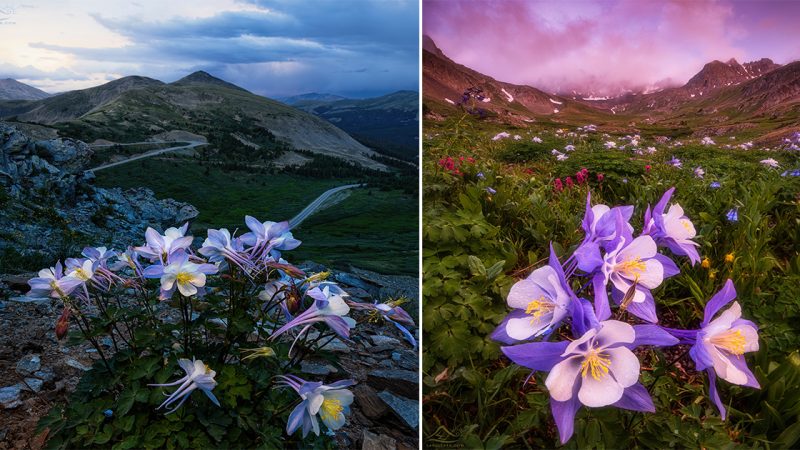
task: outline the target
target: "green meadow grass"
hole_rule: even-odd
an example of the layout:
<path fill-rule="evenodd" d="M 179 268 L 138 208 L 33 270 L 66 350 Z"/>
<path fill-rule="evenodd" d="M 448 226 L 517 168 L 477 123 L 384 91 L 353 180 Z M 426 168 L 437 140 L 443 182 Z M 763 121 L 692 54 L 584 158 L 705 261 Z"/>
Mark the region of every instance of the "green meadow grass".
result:
<path fill-rule="evenodd" d="M 643 369 L 639 380 L 650 390 L 657 411 L 652 414 L 634 413 L 613 408 L 581 409 L 576 416 L 574 437 L 562 448 L 793 448 L 800 440 L 800 337 L 797 326 L 800 308 L 800 177 L 781 177 L 783 170 L 800 168 L 799 155 L 787 152 L 725 149 L 701 144 L 682 136 L 684 146 L 671 148 L 646 138 L 639 146 L 659 148 L 653 156 L 602 148 L 606 139 L 621 142 L 618 132 L 604 138 L 601 132 L 582 138 L 556 135 L 554 127 L 512 128 L 468 117 L 427 124 L 423 146 L 423 379 L 423 437 L 430 446 L 474 448 L 560 448 L 544 382 L 546 373 L 537 373 L 526 383 L 530 371 L 509 363 L 489 336 L 509 311 L 505 300 L 511 285 L 545 263 L 551 241 L 562 261 L 583 241 L 581 225 L 587 194 L 586 185 L 555 193 L 552 180 L 572 176 L 583 167 L 589 169 L 593 204 L 636 206 L 631 224 L 638 235 L 647 204 L 654 205 L 668 187 L 677 187 L 672 200 L 681 204 L 697 229 L 700 255 L 709 259 L 709 267 L 691 266 L 684 257 L 673 257 L 682 272 L 653 291 L 661 324 L 678 328 L 697 328 L 706 302 L 729 277 L 734 281 L 744 316 L 759 325 L 759 351 L 745 355 L 762 388 L 757 390 L 717 381 L 721 395 L 730 412 L 727 422 L 721 420 L 709 397 L 707 378 L 686 355 L 670 365 L 686 348 L 646 349 L 639 354 Z M 473 157 L 476 163 L 461 166 L 461 176 L 448 173 L 437 162 L 444 157 Z M 567 143 L 577 146 L 566 161 L 557 162 L 550 149 L 562 150 Z M 490 140 L 499 131 L 522 135 L 522 139 Z M 733 139 L 714 137 L 719 145 L 744 142 L 747 133 Z M 782 168 L 770 169 L 758 161 L 774 157 Z M 739 222 L 729 223 L 725 213 L 739 207 Z M 684 162 L 681 170 L 666 164 L 673 155 Z M 704 179 L 695 178 L 692 170 L 699 165 L 707 172 Z M 542 138 L 542 144 L 531 143 L 533 134 Z M 708 186 L 713 180 L 722 183 L 718 190 Z M 598 184 L 596 174 L 604 173 L 604 181 Z M 565 331 L 557 339 L 569 339 Z"/>
<path fill-rule="evenodd" d="M 193 204 L 200 212 L 191 229 L 195 236 L 205 236 L 205 229 L 227 227 L 232 231 L 237 227 L 246 231 L 244 216 L 250 215 L 262 220 L 282 221 L 290 219 L 323 192 L 333 187 L 358 182 L 351 179 L 319 179 L 286 174 L 268 174 L 256 169 L 252 171 L 226 171 L 218 166 L 206 165 L 202 166 L 190 159 L 162 159 L 156 157 L 110 168 L 97 173 L 97 186 L 126 188 L 145 187 L 153 190 L 157 198 L 169 198 Z M 290 261 L 297 262 L 307 259 L 341 268 L 352 266 L 384 273 L 414 275 L 417 271 L 417 198 L 398 191 L 380 191 L 376 189 L 357 189 L 340 203 L 316 213 L 308 218 L 293 234 L 304 243 L 298 249 L 287 254 Z"/>

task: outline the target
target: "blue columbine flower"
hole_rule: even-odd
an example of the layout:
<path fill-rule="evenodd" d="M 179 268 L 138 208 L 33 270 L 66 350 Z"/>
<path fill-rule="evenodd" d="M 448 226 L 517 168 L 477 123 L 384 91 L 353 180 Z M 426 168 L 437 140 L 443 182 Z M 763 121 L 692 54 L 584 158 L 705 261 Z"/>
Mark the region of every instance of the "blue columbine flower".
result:
<path fill-rule="evenodd" d="M 719 182 L 715 181 L 709 184 L 710 188 L 715 189 L 717 189 L 721 187 L 721 184 Z"/>
<path fill-rule="evenodd" d="M 478 172 L 476 176 L 477 176 L 477 178 L 481 179 L 485 179 L 485 176 L 483 172 Z"/>
<path fill-rule="evenodd" d="M 738 207 L 729 210 L 726 215 L 727 220 L 730 222 L 738 222 Z"/>
<path fill-rule="evenodd" d="M 197 360 L 179 359 L 178 364 L 183 369 L 186 374 L 184 377 L 171 383 L 161 384 L 148 384 L 148 386 L 164 387 L 180 385 L 157 409 L 164 407 L 169 410 L 168 414 L 176 411 L 186 400 L 194 390 L 199 389 L 205 393 L 206 395 L 215 405 L 220 406 L 219 402 L 212 392 L 217 383 L 214 379 L 216 372 L 212 370 L 201 360 Z M 180 399 L 180 403 L 170 409 L 171 405 Z"/>
<path fill-rule="evenodd" d="M 104 416 L 108 418 L 111 418 L 113 415 L 113 411 L 110 409 L 106 409 L 108 410 L 103 411 Z"/>
<path fill-rule="evenodd" d="M 497 193 L 497 191 L 491 187 L 487 187 L 486 190 L 489 194 L 493 195 Z"/>

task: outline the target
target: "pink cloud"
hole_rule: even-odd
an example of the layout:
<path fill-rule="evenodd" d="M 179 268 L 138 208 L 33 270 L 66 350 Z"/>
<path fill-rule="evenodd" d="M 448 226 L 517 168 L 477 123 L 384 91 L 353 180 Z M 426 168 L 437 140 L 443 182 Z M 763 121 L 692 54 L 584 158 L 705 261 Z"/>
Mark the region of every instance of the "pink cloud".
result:
<path fill-rule="evenodd" d="M 780 63 L 789 62 L 798 46 L 768 33 L 756 33 L 756 28 L 768 20 L 787 25 L 793 23 L 793 16 L 782 14 L 779 7 L 783 2 L 760 2 L 760 16 L 756 18 L 746 12 L 750 5 L 729 0 L 619 0 L 596 2 L 510 1 L 484 1 L 468 0 L 442 1 L 426 0 L 423 5 L 423 29 L 449 57 L 460 63 L 504 81 L 531 85 L 549 90 L 592 89 L 599 91 L 652 85 L 670 80 L 678 85 L 684 83 L 706 63 L 714 59 L 725 60 L 736 58 L 742 62 L 770 56 Z M 772 39 L 771 45 L 763 45 L 766 39 Z M 773 49 L 765 55 L 764 48 Z"/>

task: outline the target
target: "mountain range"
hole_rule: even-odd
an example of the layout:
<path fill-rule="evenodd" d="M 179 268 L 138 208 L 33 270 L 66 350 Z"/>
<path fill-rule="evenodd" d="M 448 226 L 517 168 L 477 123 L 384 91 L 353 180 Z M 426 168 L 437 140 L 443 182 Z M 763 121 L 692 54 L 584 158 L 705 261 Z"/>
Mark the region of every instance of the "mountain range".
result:
<path fill-rule="evenodd" d="M 777 139 L 800 128 L 800 61 L 779 65 L 768 59 L 741 64 L 735 60 L 709 62 L 683 86 L 654 89 L 645 93 L 630 92 L 614 98 L 596 98 L 579 95 L 553 95 L 533 87 L 502 82 L 457 63 L 446 56 L 430 37 L 424 36 L 423 41 L 423 109 L 429 117 L 434 118 L 454 113 L 465 108 L 459 104 L 465 91 L 471 88 L 480 89 L 484 98 L 480 101 L 469 99 L 467 109 L 480 108 L 496 120 L 517 125 L 524 125 L 535 121 L 546 122 L 584 124 L 588 122 L 615 128 L 649 127 L 678 130 L 682 133 L 717 134 L 749 129 L 756 130 L 766 139 Z"/>
<path fill-rule="evenodd" d="M 48 93 L 31 86 L 10 78 L 0 79 L 0 100 L 37 100 L 49 97 Z"/>
<path fill-rule="evenodd" d="M 293 106 L 318 116 L 336 125 L 367 146 L 381 149 L 385 153 L 407 160 L 416 160 L 418 151 L 419 119 L 419 95 L 417 91 L 398 91 L 393 93 L 379 97 L 364 99 L 350 99 L 328 94 L 307 94 L 284 100 Z"/>
<path fill-rule="evenodd" d="M 0 101 L 0 119 L 45 125 L 57 129 L 63 135 L 90 142 L 99 139 L 121 142 L 142 141 L 168 131 L 181 130 L 205 136 L 211 141 L 239 141 L 241 145 L 256 148 L 263 146 L 284 146 L 290 149 L 303 150 L 341 158 L 367 167 L 380 169 L 384 166 L 373 159 L 376 153 L 330 122 L 297 108 L 258 95 L 199 70 L 171 84 L 143 76 L 128 76 L 91 88 L 67 92 L 36 100 L 16 100 Z"/>

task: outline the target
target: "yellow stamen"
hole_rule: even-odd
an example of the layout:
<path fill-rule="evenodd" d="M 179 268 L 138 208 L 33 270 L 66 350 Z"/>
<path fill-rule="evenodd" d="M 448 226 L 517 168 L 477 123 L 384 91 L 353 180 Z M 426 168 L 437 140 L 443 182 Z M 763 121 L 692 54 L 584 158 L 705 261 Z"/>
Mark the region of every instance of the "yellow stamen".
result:
<path fill-rule="evenodd" d="M 531 322 L 532 324 L 540 319 L 544 315 L 550 312 L 552 312 L 555 307 L 553 303 L 549 301 L 542 295 L 539 299 L 529 302 L 526 308 L 525 312 L 532 316 Z"/>
<path fill-rule="evenodd" d="M 185 272 L 180 272 L 176 275 L 176 279 L 179 284 L 187 284 L 191 282 L 193 278 L 192 274 Z"/>
<path fill-rule="evenodd" d="M 323 402 L 320 408 L 320 414 L 321 418 L 328 420 L 335 420 L 338 415 L 342 413 L 344 409 L 339 400 L 331 398 L 326 398 Z"/>
<path fill-rule="evenodd" d="M 76 268 L 74 272 L 75 276 L 84 281 L 88 281 L 91 277 L 83 268 Z"/>
<path fill-rule="evenodd" d="M 706 258 L 703 259 L 701 263 L 701 266 L 706 269 L 710 268 L 710 259 L 706 257 Z"/>
<path fill-rule="evenodd" d="M 641 260 L 641 257 L 638 256 L 633 259 L 621 262 L 616 265 L 615 269 L 620 272 L 627 276 L 632 276 L 643 273 L 646 269 L 646 263 Z"/>
<path fill-rule="evenodd" d="M 742 355 L 744 352 L 746 341 L 740 330 L 730 330 L 724 333 L 711 337 L 710 342 L 714 345 L 725 350 L 734 355 Z"/>
<path fill-rule="evenodd" d="M 680 222 L 683 227 L 684 227 L 686 231 L 691 231 L 691 223 L 687 220 L 681 220 Z"/>
<path fill-rule="evenodd" d="M 581 365 L 582 375 L 585 379 L 588 371 L 595 380 L 600 380 L 609 373 L 609 369 L 611 362 L 609 357 L 595 349 L 594 349 L 587 353 L 585 358 Z"/>
<path fill-rule="evenodd" d="M 60 297 L 65 297 L 66 295 L 55 280 L 50 281 L 50 286 L 52 290 L 59 294 Z"/>

